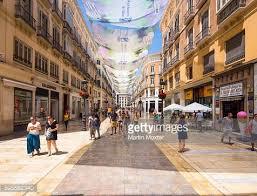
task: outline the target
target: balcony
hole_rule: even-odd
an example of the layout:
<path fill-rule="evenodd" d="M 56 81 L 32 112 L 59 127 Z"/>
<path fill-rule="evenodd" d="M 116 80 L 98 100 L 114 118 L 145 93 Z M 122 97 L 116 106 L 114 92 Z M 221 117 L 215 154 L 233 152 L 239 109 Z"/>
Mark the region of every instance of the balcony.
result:
<path fill-rule="evenodd" d="M 172 65 L 174 65 L 178 63 L 179 61 L 179 55 L 177 54 L 173 59 L 172 57 L 171 64 Z"/>
<path fill-rule="evenodd" d="M 55 16 L 57 20 L 62 21 L 63 17 L 62 19 L 63 16 L 62 13 L 58 7 L 58 5 L 54 4 L 53 3 L 52 8 L 53 16 Z"/>
<path fill-rule="evenodd" d="M 210 32 L 210 27 L 203 29 L 202 32 L 201 32 L 196 36 L 195 41 L 196 45 L 198 45 L 202 43 L 207 40 L 210 36 L 211 35 Z"/>
<path fill-rule="evenodd" d="M 206 0 L 197 0 L 196 3 L 196 8 L 199 9 L 208 1 Z"/>
<path fill-rule="evenodd" d="M 206 65 L 208 66 L 204 66 L 203 76 L 204 75 L 210 73 L 214 71 L 214 66 L 212 65 Z"/>
<path fill-rule="evenodd" d="M 62 46 L 60 45 L 60 41 L 58 41 L 54 39 L 53 42 L 53 46 L 52 44 L 53 49 L 57 50 L 59 53 L 62 53 Z"/>
<path fill-rule="evenodd" d="M 50 44 L 52 44 L 52 37 L 48 32 L 47 28 L 40 25 L 37 27 L 37 34 L 40 38 L 41 37 Z"/>
<path fill-rule="evenodd" d="M 72 56 L 66 51 L 64 51 L 63 54 L 64 59 L 65 59 L 71 63 L 72 63 Z"/>
<path fill-rule="evenodd" d="M 192 53 L 194 50 L 194 46 L 193 42 L 189 42 L 189 43 L 184 49 L 184 55 L 188 55 Z"/>
<path fill-rule="evenodd" d="M 236 62 L 245 58 L 245 50 L 241 50 L 238 54 L 233 54 L 233 56 L 229 56 L 227 55 L 225 63 L 226 65 Z"/>
<path fill-rule="evenodd" d="M 231 17 L 237 13 L 239 13 L 246 5 L 246 0 L 232 0 L 224 6 L 219 12 L 218 10 L 217 16 L 217 20 L 218 24 L 220 24 L 222 23 L 227 19 Z"/>
<path fill-rule="evenodd" d="M 179 26 L 175 26 L 174 31 L 173 29 L 173 34 L 172 39 L 174 42 L 179 35 L 180 35 L 180 31 Z"/>
<path fill-rule="evenodd" d="M 21 19 L 34 30 L 36 30 L 36 20 L 33 18 L 32 13 L 25 9 L 21 4 L 17 4 L 16 6 L 15 4 L 15 17 Z"/>
<path fill-rule="evenodd" d="M 41 0 L 41 2 L 42 2 L 45 7 L 46 5 L 46 8 L 51 8 L 52 6 L 52 1 L 50 0 Z"/>
<path fill-rule="evenodd" d="M 193 5 L 192 8 L 191 6 L 185 14 L 184 17 L 184 24 L 186 25 L 194 18 L 195 12 L 195 8 Z"/>
<path fill-rule="evenodd" d="M 71 37 L 73 32 L 73 31 L 71 27 L 67 21 L 65 19 L 63 25 L 63 30 L 68 33 L 70 34 Z"/>

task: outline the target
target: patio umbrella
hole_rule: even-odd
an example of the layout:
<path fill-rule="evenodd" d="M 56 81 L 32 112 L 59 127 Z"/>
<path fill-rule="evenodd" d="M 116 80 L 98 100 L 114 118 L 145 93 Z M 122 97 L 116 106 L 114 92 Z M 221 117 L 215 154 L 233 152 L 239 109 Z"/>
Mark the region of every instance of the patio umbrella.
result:
<path fill-rule="evenodd" d="M 165 107 L 163 111 L 173 111 L 177 110 L 182 111 L 184 107 L 185 106 L 183 106 L 176 104 L 172 104 L 170 105 L 166 107 Z"/>
<path fill-rule="evenodd" d="M 191 113 L 199 111 L 204 112 L 208 112 L 212 111 L 212 109 L 208 107 L 203 105 L 196 102 L 193 103 L 188 105 L 183 108 L 183 112 L 186 112 Z"/>

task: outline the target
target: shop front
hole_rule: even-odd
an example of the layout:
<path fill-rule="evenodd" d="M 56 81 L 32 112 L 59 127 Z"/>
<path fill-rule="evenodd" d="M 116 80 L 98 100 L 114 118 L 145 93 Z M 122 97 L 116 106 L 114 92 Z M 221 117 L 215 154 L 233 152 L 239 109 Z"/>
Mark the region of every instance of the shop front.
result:
<path fill-rule="evenodd" d="M 212 88 L 212 83 L 206 83 L 208 84 L 203 84 L 199 86 L 188 89 L 185 89 L 185 105 L 188 105 L 194 102 L 201 103 L 199 104 L 205 105 L 211 108 L 212 108 L 212 103 L 213 95 L 212 91 L 213 87 Z"/>
<path fill-rule="evenodd" d="M 239 132 L 239 128 L 237 126 L 236 120 L 238 112 L 243 111 L 247 112 L 248 116 L 253 116 L 254 109 L 253 88 L 253 67 L 250 65 L 246 65 L 220 74 L 215 75 L 215 110 L 216 120 L 225 117 L 228 113 L 232 113 L 235 120 L 234 126 L 235 130 Z"/>

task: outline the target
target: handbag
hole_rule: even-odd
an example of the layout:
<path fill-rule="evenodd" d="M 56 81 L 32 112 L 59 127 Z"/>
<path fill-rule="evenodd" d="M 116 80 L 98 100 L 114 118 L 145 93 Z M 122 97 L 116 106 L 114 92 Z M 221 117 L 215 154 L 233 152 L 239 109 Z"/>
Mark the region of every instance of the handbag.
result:
<path fill-rule="evenodd" d="M 53 136 L 51 130 L 50 132 L 51 128 L 50 127 L 47 129 L 45 129 L 45 135 L 47 139 L 52 139 Z"/>

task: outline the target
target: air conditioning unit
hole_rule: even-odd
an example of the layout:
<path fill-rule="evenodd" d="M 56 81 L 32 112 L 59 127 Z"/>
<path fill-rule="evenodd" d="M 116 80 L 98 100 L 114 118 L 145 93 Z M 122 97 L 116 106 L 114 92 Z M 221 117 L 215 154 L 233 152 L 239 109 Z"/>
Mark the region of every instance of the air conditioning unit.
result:
<path fill-rule="evenodd" d="M 0 62 L 5 62 L 5 54 L 4 53 L 0 53 Z M 0 0 L 0 1 L 1 1 L 2 0 Z"/>

